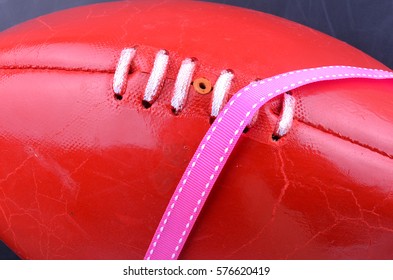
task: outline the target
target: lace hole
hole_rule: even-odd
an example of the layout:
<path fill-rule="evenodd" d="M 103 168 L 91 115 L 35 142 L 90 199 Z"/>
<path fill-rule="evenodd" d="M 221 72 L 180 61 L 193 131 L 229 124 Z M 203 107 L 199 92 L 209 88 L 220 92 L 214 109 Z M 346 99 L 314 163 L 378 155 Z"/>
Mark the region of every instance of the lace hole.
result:
<path fill-rule="evenodd" d="M 178 116 L 180 112 L 181 111 L 173 107 L 171 109 L 172 113 L 176 116 Z"/>
<path fill-rule="evenodd" d="M 281 138 L 281 137 L 275 134 L 272 134 L 272 140 L 275 142 L 279 141 Z"/>
<path fill-rule="evenodd" d="M 114 94 L 114 98 L 117 100 L 119 100 L 119 101 L 123 99 L 123 96 L 119 94 Z"/>
<path fill-rule="evenodd" d="M 142 100 L 142 105 L 145 109 L 149 109 L 152 105 L 151 103 L 145 100 Z"/>
<path fill-rule="evenodd" d="M 193 81 L 193 86 L 196 92 L 200 93 L 198 94 L 203 94 L 203 95 L 207 94 L 211 92 L 213 88 L 211 83 L 208 79 L 204 78 L 198 78 Z"/>

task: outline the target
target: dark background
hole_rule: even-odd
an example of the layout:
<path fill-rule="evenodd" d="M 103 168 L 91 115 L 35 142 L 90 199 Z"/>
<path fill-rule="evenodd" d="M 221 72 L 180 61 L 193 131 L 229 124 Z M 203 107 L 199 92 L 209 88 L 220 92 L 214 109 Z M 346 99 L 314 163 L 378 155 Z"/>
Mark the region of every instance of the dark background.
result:
<path fill-rule="evenodd" d="M 204 1 L 229 4 L 257 10 L 280 16 L 303 24 L 333 36 L 358 48 L 393 69 L 393 0 L 206 0 Z M 0 31 L 24 21 L 41 15 L 68 8 L 93 3 L 114 1 L 91 0 L 0 0 Z M 0 241 L 0 259 L 18 259 L 15 255 Z"/>

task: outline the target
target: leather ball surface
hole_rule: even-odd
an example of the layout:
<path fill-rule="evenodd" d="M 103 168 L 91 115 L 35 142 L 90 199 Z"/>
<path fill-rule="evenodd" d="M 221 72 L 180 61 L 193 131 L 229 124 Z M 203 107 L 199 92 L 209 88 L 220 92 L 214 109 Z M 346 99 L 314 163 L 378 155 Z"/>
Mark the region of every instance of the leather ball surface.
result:
<path fill-rule="evenodd" d="M 190 159 L 210 125 L 212 93 L 201 94 L 199 89 L 191 85 L 182 110 L 174 115 L 171 105 L 176 80 L 182 61 L 191 57 L 196 66 L 191 80 L 204 81 L 213 88 L 222 71 L 230 69 L 234 76 L 229 96 L 255 80 L 298 69 L 328 65 L 346 65 L 389 70 L 384 65 L 350 46 L 304 26 L 267 14 L 229 6 L 190 1 L 123 1 L 76 8 L 37 18 L 0 33 L 0 237 L 23 259 L 142 259 L 169 200 Z M 281 111 L 282 98 L 277 98 L 264 106 L 247 132 L 243 135 L 220 176 L 180 256 L 186 259 L 393 259 L 393 114 L 392 81 L 357 80 L 323 82 L 302 87 L 292 92 L 297 102 L 293 125 L 288 134 L 276 141 L 271 138 Z M 168 69 L 157 96 L 150 107 L 143 104 L 143 97 L 157 54 L 164 49 L 169 56 Z M 115 98 L 112 84 L 122 50 L 133 47 L 136 51 L 126 78 L 121 98 Z"/>

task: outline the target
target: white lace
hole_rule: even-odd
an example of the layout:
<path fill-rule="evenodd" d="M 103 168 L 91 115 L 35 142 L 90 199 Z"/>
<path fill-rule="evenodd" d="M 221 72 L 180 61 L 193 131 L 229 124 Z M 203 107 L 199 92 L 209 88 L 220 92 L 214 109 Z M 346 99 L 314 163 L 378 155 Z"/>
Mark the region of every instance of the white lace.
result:
<path fill-rule="evenodd" d="M 168 52 L 164 50 L 160 50 L 156 55 L 154 65 L 149 78 L 148 82 L 146 86 L 143 100 L 151 104 L 155 99 L 160 88 L 165 78 L 166 72 L 168 67 L 169 57 Z"/>
<path fill-rule="evenodd" d="M 185 58 L 181 65 L 176 78 L 171 101 L 171 105 L 174 113 L 178 114 L 184 108 L 191 85 L 196 67 L 196 61 L 191 58 Z M 169 64 L 169 53 L 165 50 L 161 50 L 157 52 L 152 70 L 145 89 L 143 99 L 144 104 L 148 104 L 147 108 L 155 101 L 161 88 L 165 78 Z M 234 74 L 231 70 L 223 70 L 220 74 L 216 82 L 213 90 L 211 108 L 211 119 L 217 117 L 227 100 L 231 87 Z M 127 82 L 127 77 L 130 71 L 131 65 L 136 53 L 136 48 L 127 48 L 122 50 L 115 72 L 113 80 L 113 90 L 116 96 L 122 96 L 126 92 Z M 273 135 L 278 139 L 287 134 L 292 126 L 295 111 L 296 101 L 294 97 L 289 94 L 284 95 L 283 107 Z M 257 113 L 247 127 L 251 127 L 257 121 L 258 115 Z"/>
<path fill-rule="evenodd" d="M 211 117 L 217 117 L 227 99 L 230 89 L 234 75 L 232 71 L 228 70 L 224 70 L 218 78 L 214 88 L 213 93 L 211 112 Z"/>
<path fill-rule="evenodd" d="M 274 132 L 273 135 L 277 140 L 284 136 L 288 133 L 292 126 L 295 112 L 296 104 L 296 100 L 291 94 L 285 93 L 284 96 L 282 108 L 281 113 Z"/>
<path fill-rule="evenodd" d="M 171 102 L 172 107 L 175 113 L 180 112 L 185 104 L 188 92 L 191 85 L 192 79 L 196 66 L 196 64 L 194 60 L 190 58 L 186 58 L 182 63 L 177 76 L 175 83 L 173 95 Z"/>
<path fill-rule="evenodd" d="M 113 79 L 113 90 L 116 96 L 117 95 L 123 95 L 126 89 L 127 81 L 126 77 L 127 78 L 129 71 L 131 67 L 131 63 L 136 53 L 136 49 L 134 48 L 127 48 L 122 50 Z"/>

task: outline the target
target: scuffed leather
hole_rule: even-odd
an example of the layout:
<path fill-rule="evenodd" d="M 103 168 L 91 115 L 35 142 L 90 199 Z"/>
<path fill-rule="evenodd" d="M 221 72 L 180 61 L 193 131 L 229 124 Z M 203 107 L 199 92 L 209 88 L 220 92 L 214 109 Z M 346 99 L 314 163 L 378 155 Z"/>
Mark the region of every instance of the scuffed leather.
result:
<path fill-rule="evenodd" d="M 267 14 L 221 5 L 189 1 L 124 1 L 76 8 L 32 20 L 1 33 L 0 39 L 0 237 L 23 259 L 139 259 L 143 257 L 163 212 L 183 172 L 209 125 L 211 95 L 200 95 L 191 87 L 183 112 L 176 116 L 171 112 L 170 103 L 175 78 L 182 60 L 188 57 L 197 58 L 197 68 L 194 78 L 204 77 L 214 84 L 222 70 L 230 69 L 236 74 L 230 95 L 253 80 L 296 69 L 327 65 L 348 65 L 386 69 L 383 65 L 352 47 L 311 29 Z M 292 92 L 298 103 L 292 130 L 276 143 L 271 137 L 279 115 L 281 98 L 274 100 L 261 109 L 256 123 L 243 136 L 217 182 L 181 255 L 185 259 L 391 259 L 393 255 L 393 105 L 391 81 L 360 80 L 317 83 Z M 158 98 L 148 110 L 142 106 L 143 93 L 156 52 L 165 48 L 171 57 L 167 76 Z M 127 90 L 122 100 L 113 98 L 112 80 L 121 49 L 134 46 L 139 47 L 127 82 Z"/>

